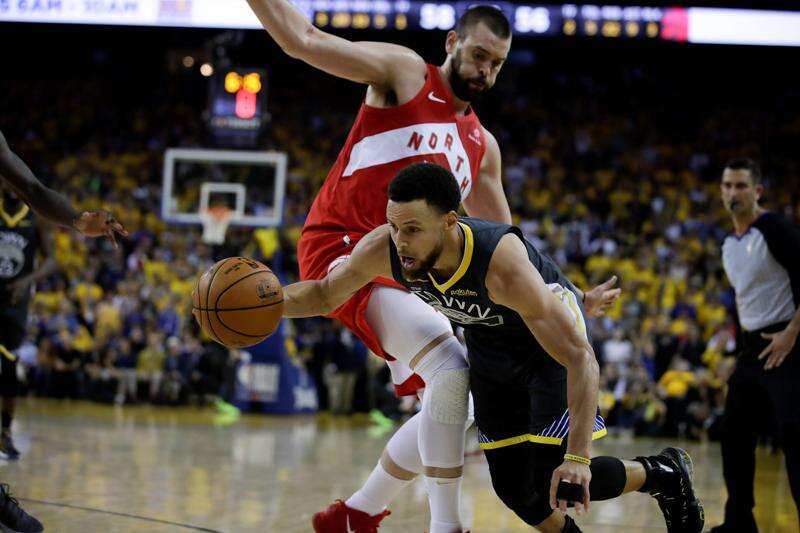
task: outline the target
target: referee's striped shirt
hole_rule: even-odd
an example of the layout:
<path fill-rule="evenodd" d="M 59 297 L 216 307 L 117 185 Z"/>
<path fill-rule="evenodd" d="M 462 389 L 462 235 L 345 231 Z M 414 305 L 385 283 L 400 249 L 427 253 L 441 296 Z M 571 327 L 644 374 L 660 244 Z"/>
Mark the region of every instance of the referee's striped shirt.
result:
<path fill-rule="evenodd" d="M 779 214 L 765 212 L 740 236 L 730 235 L 725 238 L 722 248 L 723 266 L 736 294 L 736 303 L 740 324 L 744 330 L 750 332 L 760 330 L 771 325 L 791 320 L 800 304 L 800 228 Z"/>

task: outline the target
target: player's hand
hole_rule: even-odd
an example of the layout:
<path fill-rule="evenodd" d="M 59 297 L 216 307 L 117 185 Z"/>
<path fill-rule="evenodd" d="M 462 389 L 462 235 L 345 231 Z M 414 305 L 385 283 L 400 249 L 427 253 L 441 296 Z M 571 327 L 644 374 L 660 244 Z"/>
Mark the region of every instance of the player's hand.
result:
<path fill-rule="evenodd" d="M 773 333 L 761 333 L 762 338 L 769 339 L 770 341 L 769 345 L 759 354 L 758 359 L 768 358 L 764 367 L 766 371 L 775 368 L 781 365 L 792 350 L 795 344 L 798 333 L 790 328 L 787 328 L 779 332 Z"/>
<path fill-rule="evenodd" d="M 589 511 L 590 499 L 589 485 L 591 480 L 591 471 L 589 466 L 577 462 L 565 460 L 553 473 L 551 478 L 550 497 L 550 505 L 552 509 L 559 509 L 566 514 L 567 508 L 569 503 L 574 503 L 575 508 L 578 515 Z M 558 486 L 561 481 L 578 485 L 582 488 L 581 500 L 577 500 L 557 499 Z"/>
<path fill-rule="evenodd" d="M 30 290 L 31 282 L 27 278 L 23 277 L 13 281 L 6 286 L 6 289 L 10 294 L 12 304 L 16 304 L 24 298 L 26 292 Z"/>
<path fill-rule="evenodd" d="M 74 225 L 75 229 L 85 236 L 92 237 L 99 237 L 104 236 L 110 239 L 115 249 L 117 249 L 116 234 L 126 237 L 129 235 L 120 222 L 116 220 L 110 212 L 102 210 L 96 211 L 85 211 L 76 219 Z"/>
<path fill-rule="evenodd" d="M 607 310 L 618 298 L 621 292 L 621 288 L 613 288 L 617 281 L 617 276 L 613 276 L 601 284 L 584 293 L 584 306 L 588 314 L 597 317 L 602 316 Z"/>

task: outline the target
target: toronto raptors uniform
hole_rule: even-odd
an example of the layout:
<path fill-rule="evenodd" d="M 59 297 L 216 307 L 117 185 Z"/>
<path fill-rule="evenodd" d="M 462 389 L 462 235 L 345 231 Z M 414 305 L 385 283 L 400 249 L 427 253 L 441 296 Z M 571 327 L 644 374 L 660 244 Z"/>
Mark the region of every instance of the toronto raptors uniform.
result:
<path fill-rule="evenodd" d="M 324 278 L 333 267 L 346 259 L 361 238 L 375 228 L 386 223 L 386 207 L 388 200 L 388 184 L 398 171 L 412 163 L 426 161 L 449 168 L 460 185 L 462 199 L 468 196 L 477 177 L 486 146 L 482 128 L 477 116 L 470 108 L 464 116 L 455 114 L 449 88 L 445 84 L 436 65 L 427 65 L 426 80 L 421 90 L 407 103 L 389 108 L 379 108 L 363 104 L 344 146 L 314 202 L 304 226 L 298 246 L 300 273 L 303 280 Z M 382 349 L 377 337 L 365 320 L 365 312 L 373 286 L 379 284 L 406 290 L 392 279 L 376 278 L 373 283 L 361 289 L 329 316 L 337 319 L 362 339 L 371 350 L 388 360 L 398 394 L 413 394 L 424 385 L 419 377 L 394 362 L 394 358 Z"/>

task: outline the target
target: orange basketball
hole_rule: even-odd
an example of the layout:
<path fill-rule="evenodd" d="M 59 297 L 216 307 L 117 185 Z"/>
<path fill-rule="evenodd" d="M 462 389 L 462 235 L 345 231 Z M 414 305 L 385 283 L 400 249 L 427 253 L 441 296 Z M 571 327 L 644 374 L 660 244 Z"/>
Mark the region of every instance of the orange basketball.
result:
<path fill-rule="evenodd" d="M 193 293 L 193 315 L 202 329 L 216 341 L 229 347 L 241 348 L 254 345 L 264 340 L 278 328 L 283 312 L 283 295 L 280 283 L 274 273 L 265 265 L 257 261 L 242 257 L 232 257 L 219 261 L 201 276 Z"/>

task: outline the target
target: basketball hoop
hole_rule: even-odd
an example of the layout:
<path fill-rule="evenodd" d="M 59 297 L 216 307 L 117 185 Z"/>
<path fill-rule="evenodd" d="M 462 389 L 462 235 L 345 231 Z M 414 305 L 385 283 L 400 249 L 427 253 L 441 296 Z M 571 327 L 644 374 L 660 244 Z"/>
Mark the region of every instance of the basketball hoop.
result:
<path fill-rule="evenodd" d="M 210 244 L 223 244 L 225 241 L 225 237 L 227 229 L 234 216 L 235 212 L 227 207 L 220 205 L 216 205 L 203 210 L 199 213 L 202 219 L 203 231 L 202 238 L 205 243 Z"/>

